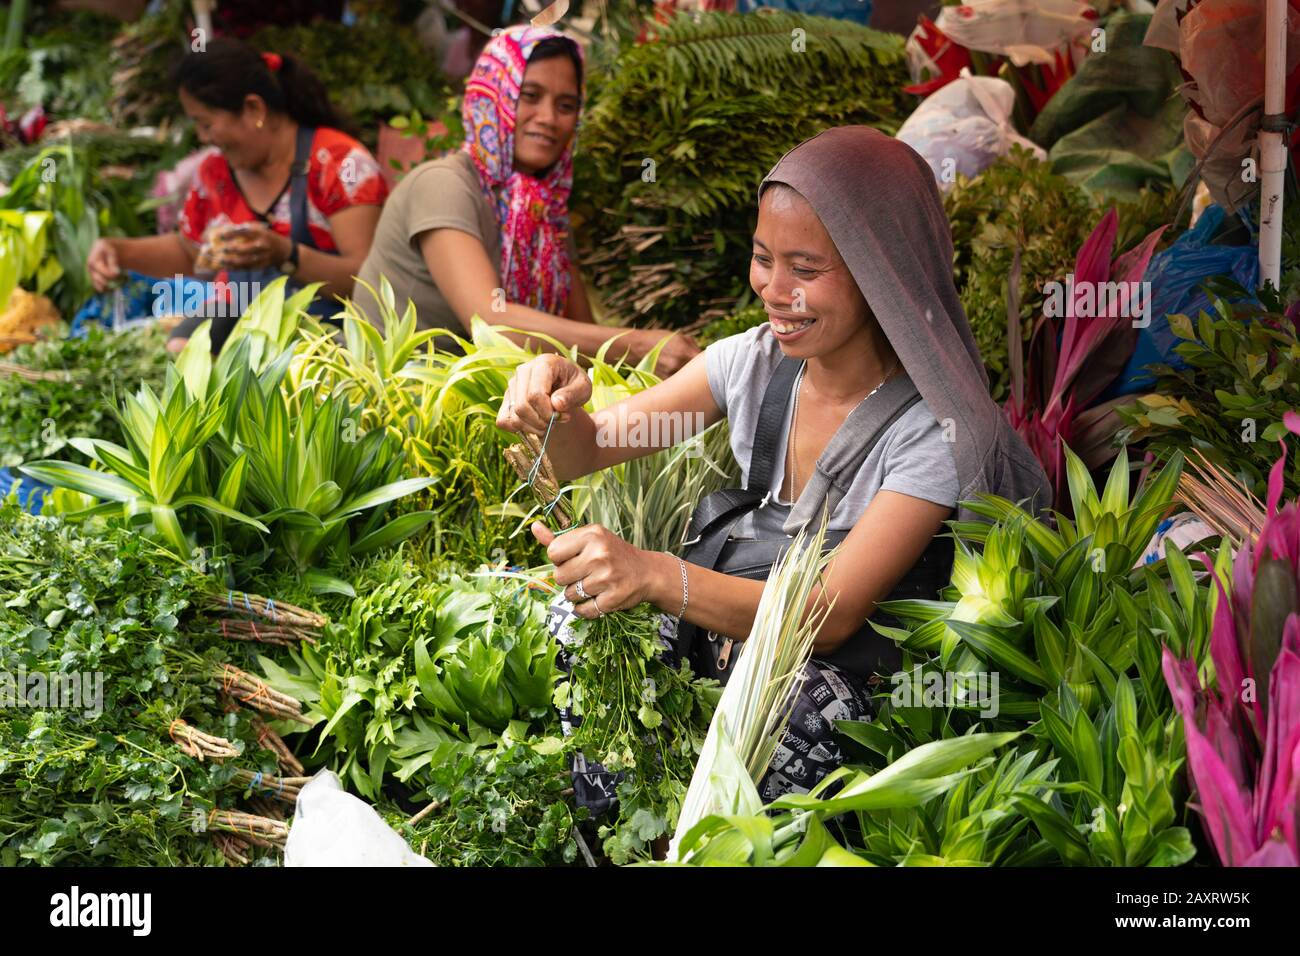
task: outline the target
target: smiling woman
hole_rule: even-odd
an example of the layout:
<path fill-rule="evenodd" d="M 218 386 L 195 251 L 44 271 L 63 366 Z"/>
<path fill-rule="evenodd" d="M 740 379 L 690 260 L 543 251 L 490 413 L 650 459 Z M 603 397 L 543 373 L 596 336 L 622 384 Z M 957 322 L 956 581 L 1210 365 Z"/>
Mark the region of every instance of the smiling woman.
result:
<path fill-rule="evenodd" d="M 583 61 L 578 44 L 554 31 L 518 25 L 502 32 L 488 43 L 468 80 L 462 109 L 466 138 L 461 151 L 416 167 L 400 181 L 380 220 L 373 247 L 360 272 L 352 298 L 376 325 L 380 314 L 374 293 L 383 277 L 392 285 L 399 311 L 413 301 L 420 327 L 467 333 L 472 316 L 525 332 L 540 332 L 592 356 L 610 339 L 622 334 L 608 354 L 639 360 L 670 333 L 594 325 L 568 231 L 568 204 L 572 183 L 572 150 L 582 105 Z M 687 336 L 673 335 L 660 354 L 659 372 L 672 373 L 700 351 Z M 455 347 L 449 339 L 439 345 Z"/>
<path fill-rule="evenodd" d="M 103 290 L 127 268 L 162 278 L 184 273 L 218 280 L 217 288 L 246 301 L 283 274 L 294 284 L 324 283 L 312 310 L 323 315 L 333 314 L 332 297 L 350 292 L 353 278 L 368 250 L 387 190 L 377 163 L 365 147 L 348 133 L 348 121 L 335 110 L 319 80 L 305 64 L 288 54 L 260 53 L 237 40 L 222 38 L 211 40 L 204 51 L 187 54 L 178 64 L 175 77 L 181 107 L 194 125 L 200 141 L 219 150 L 201 162 L 181 216 L 179 232 L 158 237 L 99 240 L 91 250 L 88 265 L 97 289 Z M 188 309 L 167 347 L 178 352 L 198 324 L 211 317 L 214 352 L 222 345 L 239 313 L 216 301 L 192 315 Z"/>
<path fill-rule="evenodd" d="M 561 482 L 656 451 L 653 441 L 634 447 L 599 442 L 600 430 L 623 416 L 698 413 L 708 425 L 725 417 L 745 487 L 712 494 L 698 506 L 682 557 L 639 550 L 601 526 L 589 525 L 557 537 L 539 524 L 533 525 L 577 614 L 588 618 L 648 602 L 679 619 L 677 650 L 697 671 L 726 680 L 737 644 L 749 635 L 768 572 L 796 533 L 828 518 L 827 542 L 840 546 L 808 608 L 826 612 L 783 740 L 759 789 L 765 799 L 810 787 L 841 761 L 832 721 L 862 719 L 869 711 L 869 679 L 896 671 L 900 651 L 868 624 L 885 599 L 934 598 L 950 577 L 952 542 L 936 535 L 964 501 L 986 491 L 1048 505 L 1046 476 L 988 396 L 983 367 L 952 283 L 950 235 L 932 172 L 910 147 L 865 126 L 828 130 L 787 153 L 762 182 L 749 279 L 769 315 L 766 324 L 713 344 L 675 377 L 590 416 L 583 409 L 592 387 L 583 369 L 557 356 L 541 356 L 516 370 L 497 421 L 507 430 L 541 432 L 558 412 L 547 453 Z"/>

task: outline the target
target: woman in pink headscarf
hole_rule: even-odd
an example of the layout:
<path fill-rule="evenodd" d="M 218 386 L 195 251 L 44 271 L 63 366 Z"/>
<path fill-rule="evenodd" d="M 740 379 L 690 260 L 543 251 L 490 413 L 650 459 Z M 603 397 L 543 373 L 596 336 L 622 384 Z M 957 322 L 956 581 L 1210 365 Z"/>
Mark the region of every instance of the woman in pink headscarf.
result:
<path fill-rule="evenodd" d="M 382 276 L 391 284 L 399 311 L 414 302 L 420 327 L 467 331 L 472 316 L 525 332 L 539 332 L 590 355 L 617 336 L 608 354 L 638 360 L 667 337 L 657 365 L 661 374 L 674 372 L 700 351 L 689 337 L 660 331 L 619 329 L 594 324 L 577 268 L 573 243 L 568 230 L 568 200 L 572 186 L 572 150 L 582 104 L 582 53 L 577 44 L 555 31 L 518 25 L 500 33 L 487 44 L 468 79 L 462 109 L 466 137 L 461 151 L 417 166 L 397 185 L 383 211 L 372 248 L 359 274 L 352 298 L 378 324 L 378 308 L 374 296 Z"/>

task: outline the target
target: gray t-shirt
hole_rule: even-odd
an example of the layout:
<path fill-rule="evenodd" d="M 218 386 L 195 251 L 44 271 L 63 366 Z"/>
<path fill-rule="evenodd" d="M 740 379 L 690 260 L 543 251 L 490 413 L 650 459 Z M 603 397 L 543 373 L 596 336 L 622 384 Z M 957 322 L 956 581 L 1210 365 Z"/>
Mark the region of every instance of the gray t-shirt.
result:
<path fill-rule="evenodd" d="M 846 494 L 831 516 L 829 530 L 848 531 L 855 525 L 878 490 L 888 490 L 951 507 L 955 506 L 960 487 L 951 441 L 945 441 L 943 429 L 922 398 L 898 418 L 874 446 Z M 753 436 L 766 386 L 783 354 L 767 323 L 711 344 L 706 350 L 706 369 L 713 398 L 729 421 L 731 448 L 747 482 L 752 452 Z M 784 483 L 785 453 L 793 402 L 788 405 L 777 445 L 778 453 L 771 486 L 775 502 Z M 734 531 L 736 537 L 747 537 L 750 530 L 743 520 Z"/>
<path fill-rule="evenodd" d="M 408 299 L 416 305 L 418 329 L 443 328 L 459 334 L 469 335 L 434 282 L 419 247 L 418 239 L 426 231 L 448 228 L 469 234 L 481 242 L 492 264 L 499 262 L 501 237 L 495 209 L 482 190 L 478 175 L 467 152 L 460 151 L 420 164 L 403 177 L 385 203 L 369 253 L 361 267 L 351 298 L 370 320 L 382 330 L 379 308 L 366 285 L 378 290 L 381 275 L 387 278 L 392 286 L 399 316 L 406 310 Z M 452 339 L 440 336 L 438 347 L 448 347 Z"/>

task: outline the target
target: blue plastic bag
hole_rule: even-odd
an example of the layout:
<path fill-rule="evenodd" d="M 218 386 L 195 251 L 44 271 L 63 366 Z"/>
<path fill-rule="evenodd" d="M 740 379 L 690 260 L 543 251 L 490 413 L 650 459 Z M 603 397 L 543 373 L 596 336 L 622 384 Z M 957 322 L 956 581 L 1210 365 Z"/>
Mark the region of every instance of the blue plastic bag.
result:
<path fill-rule="evenodd" d="M 1155 376 L 1145 369 L 1148 365 L 1162 363 L 1178 369 L 1186 368 L 1186 362 L 1173 350 L 1181 341 L 1169 326 L 1168 314 L 1197 315 L 1201 310 L 1210 308 L 1210 299 L 1200 287 L 1206 279 L 1226 275 L 1248 290 L 1258 285 L 1258 247 L 1255 243 L 1239 246 L 1212 245 L 1211 240 L 1223 224 L 1226 213 L 1222 206 L 1212 205 L 1205 210 L 1195 225 L 1166 249 L 1153 255 L 1144 276 L 1151 288 L 1150 325 L 1138 330 L 1136 349 L 1121 373 L 1100 397 L 1099 401 L 1148 390 L 1155 384 Z"/>
<path fill-rule="evenodd" d="M 869 22 L 873 8 L 873 0 L 739 0 L 737 7 L 738 12 L 751 12 L 760 8 L 769 8 L 854 21 L 865 25 Z"/>
<path fill-rule="evenodd" d="M 5 467 L 0 467 L 0 497 L 7 497 L 12 493 L 16 494 L 18 504 L 30 513 L 37 514 L 41 512 L 45 496 L 53 489 L 26 476 L 12 471 Z"/>
<path fill-rule="evenodd" d="M 148 324 L 165 315 L 183 313 L 188 302 L 191 308 L 210 299 L 213 293 L 209 284 L 197 278 L 179 276 L 168 279 L 159 279 L 128 270 L 126 282 L 119 289 L 94 296 L 83 305 L 72 321 L 69 335 L 84 336 L 87 323 L 98 323 L 112 330 L 118 322 L 126 326 Z M 118 291 L 121 291 L 121 313 L 117 315 Z"/>

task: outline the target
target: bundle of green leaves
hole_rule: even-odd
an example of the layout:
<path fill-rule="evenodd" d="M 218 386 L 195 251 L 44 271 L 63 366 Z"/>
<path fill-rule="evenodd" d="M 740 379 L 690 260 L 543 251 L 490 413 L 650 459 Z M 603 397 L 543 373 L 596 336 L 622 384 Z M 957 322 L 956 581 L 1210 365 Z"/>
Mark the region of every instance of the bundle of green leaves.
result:
<path fill-rule="evenodd" d="M 0 54 L 0 97 L 11 116 L 40 104 L 50 116 L 58 118 L 77 117 L 104 121 L 108 116 L 107 102 L 112 89 L 107 54 L 109 43 L 118 26 L 114 19 L 96 14 L 63 11 L 57 21 L 31 24 L 20 47 Z M 8 177 L 0 173 L 0 181 L 8 181 Z"/>
<path fill-rule="evenodd" d="M 205 325 L 199 328 L 174 366 L 168 366 L 161 396 L 146 385 L 125 397 L 117 415 L 126 445 L 99 439 L 73 439 L 71 444 L 101 467 L 99 471 L 73 462 L 42 460 L 21 466 L 27 476 L 89 497 L 81 517 L 118 512 L 184 559 L 200 548 L 238 556 L 237 576 L 242 579 L 264 566 L 294 568 L 317 590 L 351 594 L 350 586 L 327 571 L 351 557 L 393 546 L 425 525 L 433 515 L 418 511 L 387 521 L 387 504 L 433 483 L 433 478 L 398 479 L 404 463 L 397 440 L 382 431 L 362 432 L 359 411 L 342 396 L 295 388 L 287 376 L 297 350 L 297 321 L 316 288 L 311 286 L 286 299 L 284 281 L 279 279 L 258 296 L 232 332 L 218 360 L 211 357 Z"/>
<path fill-rule="evenodd" d="M 679 14 L 653 26 L 643 43 L 626 37 L 611 69 L 593 73 L 576 154 L 575 231 L 585 267 L 602 298 L 606 315 L 617 322 L 679 327 L 700 319 L 728 314 L 746 292 L 756 185 L 785 151 L 827 127 L 863 123 L 891 131 L 911 107 L 900 88 L 907 82 L 902 39 L 842 21 L 771 10 L 748 14 Z"/>
<path fill-rule="evenodd" d="M 144 383 L 160 388 L 169 358 L 164 347 L 165 335 L 158 326 L 115 333 L 93 323 L 82 337 L 60 335 L 15 349 L 5 357 L 5 362 L 22 368 L 0 372 L 0 419 L 6 423 L 0 438 L 0 466 L 11 468 L 23 462 L 63 453 L 73 438 L 101 437 L 119 443 L 121 430 L 111 410 L 118 391 L 132 390 Z"/>
<path fill-rule="evenodd" d="M 311 68 L 325 85 L 332 102 L 356 122 L 363 141 L 373 148 L 377 142 L 379 126 L 396 115 L 417 111 L 425 116 L 436 116 L 446 111 L 450 85 L 433 56 L 421 46 L 412 30 L 396 28 L 393 23 L 371 20 L 350 25 L 320 21 L 298 26 L 263 28 L 249 40 L 258 50 L 295 55 Z"/>
<path fill-rule="evenodd" d="M 567 792 L 571 789 L 566 753 L 552 748 L 543 737 L 516 741 L 505 736 L 496 747 L 480 748 L 429 768 L 424 794 L 433 800 L 433 810 L 413 824 L 408 814 L 394 809 L 384 814 L 390 825 L 403 834 L 413 849 L 442 866 L 551 866 L 576 863 L 578 854 L 575 824 L 587 817 L 585 809 L 573 808 Z"/>
<path fill-rule="evenodd" d="M 1169 315 L 1170 328 L 1182 341 L 1174 349 L 1189 365 L 1179 370 L 1166 365 L 1153 366 L 1158 379 L 1152 392 L 1116 409 L 1127 425 L 1119 437 L 1126 441 L 1146 440 L 1147 448 L 1164 460 L 1191 446 L 1238 480 L 1261 501 L 1266 499 L 1268 475 L 1277 458 L 1277 441 L 1287 434 L 1282 416 L 1300 406 L 1300 335 L 1294 321 L 1285 315 L 1278 299 L 1264 292 L 1260 306 L 1240 302 L 1242 290 L 1217 282 L 1212 312 L 1202 311 L 1196 319 L 1186 315 Z M 1300 458 L 1291 456 L 1283 468 L 1284 498 L 1300 496 Z"/>
<path fill-rule="evenodd" d="M 187 632 L 182 620 L 211 582 L 122 526 L 107 526 L 92 536 L 60 519 L 27 515 L 12 500 L 0 503 L 0 786 L 0 865 L 168 865 L 220 863 L 222 856 L 204 832 L 210 809 L 230 806 L 244 788 L 233 780 L 238 769 L 277 773 L 275 755 L 259 748 L 247 711 L 225 714 L 209 678 L 176 666 L 177 653 L 243 661 L 242 651 Z M 176 719 L 231 741 L 242 755 L 219 763 L 197 761 L 168 738 Z"/>
<path fill-rule="evenodd" d="M 1017 249 L 1020 256 L 1019 298 L 1022 339 L 1027 342 L 1044 308 L 1044 283 L 1061 279 L 1072 270 L 1079 249 L 1090 234 L 1102 212 L 1091 195 L 1037 160 L 1029 151 L 1018 147 L 974 178 L 960 177 L 944 197 L 954 245 L 954 275 L 957 288 L 989 375 L 991 396 L 999 403 L 1007 397 L 1009 384 L 1007 328 L 1008 283 Z M 1138 202 L 1120 207 L 1122 228 L 1116 243 L 1116 253 L 1126 250 L 1158 226 L 1172 220 L 1174 192 L 1143 191 Z"/>
<path fill-rule="evenodd" d="M 547 629 L 545 605 L 517 581 L 495 578 L 469 578 L 426 570 L 395 554 L 358 569 L 353 579 L 360 596 L 328 626 L 318 647 L 305 646 L 282 665 L 264 658 L 261 665 L 271 685 L 311 705 L 306 715 L 320 725 L 313 761 L 332 767 L 362 795 L 379 797 L 386 772 L 416 789 L 427 785 L 427 775 L 453 758 L 496 743 L 505 730 L 522 740 L 530 727 L 542 732 L 555 718 L 551 707 L 557 648 Z M 548 750 L 557 751 L 561 742 L 556 737 Z"/>
<path fill-rule="evenodd" d="M 601 821 L 599 832 L 604 852 L 616 865 L 647 856 L 652 843 L 673 831 L 718 697 L 717 682 L 693 679 L 687 661 L 673 665 L 663 658 L 664 645 L 659 632 L 661 613 L 645 604 L 575 625 L 581 642 L 572 671 L 556 691 L 556 703 L 570 704 L 582 721 L 568 741 L 570 748 L 624 776 L 617 787 L 617 817 Z"/>

